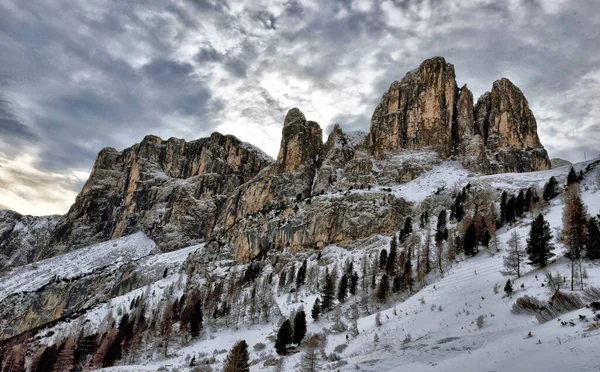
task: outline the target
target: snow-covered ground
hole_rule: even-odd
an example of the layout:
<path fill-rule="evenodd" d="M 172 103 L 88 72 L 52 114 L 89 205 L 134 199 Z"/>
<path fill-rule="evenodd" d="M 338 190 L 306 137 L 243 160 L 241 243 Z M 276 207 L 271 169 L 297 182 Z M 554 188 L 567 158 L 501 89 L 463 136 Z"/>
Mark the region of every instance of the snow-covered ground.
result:
<path fill-rule="evenodd" d="M 0 295 L 0 301 L 17 292 L 30 292 L 36 290 L 55 279 L 68 279 L 84 275 L 107 266 L 117 267 L 130 262 L 138 260 L 156 251 L 156 244 L 143 233 L 139 232 L 134 234 L 110 241 L 97 244 L 69 252 L 69 253 L 15 268 L 8 272 L 1 278 Z"/>
<path fill-rule="evenodd" d="M 145 359 L 139 364 L 106 368 L 105 371 L 155 371 L 162 367 L 189 370 L 189 357 L 201 355 L 214 356 L 218 362 L 212 366 L 219 370 L 228 350 L 238 341 L 244 339 L 250 347 L 250 360 L 259 361 L 251 366 L 251 372 L 272 370 L 263 361 L 276 356 L 272 339 L 282 319 L 288 317 L 302 306 L 307 313 L 309 334 L 327 331 L 326 354 L 337 353 L 342 362 L 322 361 L 322 368 L 343 371 L 405 371 L 418 372 L 441 371 L 600 371 L 600 330 L 588 330 L 594 315 L 590 309 L 585 308 L 560 316 L 561 321 L 572 321 L 574 325 L 563 326 L 557 319 L 541 324 L 533 315 L 513 314 L 511 309 L 517 298 L 527 294 L 545 301 L 549 296 L 543 271 L 528 266 L 520 279 L 502 273 L 506 244 L 512 232 L 517 231 L 524 245 L 533 216 L 527 215 L 514 224 L 505 226 L 497 231 L 500 252 L 483 250 L 473 258 L 460 257 L 448 266 L 443 275 L 433 271 L 426 279 L 424 286 L 411 296 L 393 298 L 386 304 L 369 310 L 371 314 L 362 314 L 357 322 L 359 334 L 353 337 L 348 331 L 336 332 L 332 330 L 337 310 L 333 310 L 318 321 L 311 320 L 310 310 L 317 296 L 303 287 L 293 293 L 277 292 L 276 304 L 284 317 L 272 316 L 269 323 L 244 324 L 237 329 L 216 323 L 207 324 L 200 338 L 185 346 L 178 345 L 171 351 L 168 359 Z M 153 243 L 143 235 L 138 234 L 72 252 L 74 257 L 62 256 L 13 270 L 0 288 L 0 300 L 15 291 L 32 290 L 49 281 L 54 276 L 74 276 L 101 266 L 105 262 L 134 259 L 149 255 L 154 248 Z M 554 175 L 562 184 L 570 167 L 563 167 L 541 172 L 473 177 L 456 162 L 446 162 L 434 167 L 413 181 L 391 187 L 393 193 L 417 204 L 441 188 L 451 190 L 470 183 L 477 187 L 508 190 L 512 192 L 534 185 L 540 188 Z M 94 330 L 111 311 L 116 318 L 118 312 L 124 312 L 132 300 L 145 293 L 150 301 L 150 308 L 163 300 L 165 290 L 186 279 L 185 274 L 170 270 L 169 275 L 146 287 L 140 288 L 91 309 L 80 320 L 55 325 L 50 334 L 58 335 L 81 323 Z M 382 248 L 389 248 L 390 237 L 376 235 L 343 248 L 333 245 L 323 248 L 319 265 L 333 269 L 335 264 L 340 272 L 347 260 L 352 260 L 359 274 L 364 254 L 377 255 Z M 600 213 L 600 193 L 593 174 L 582 183 L 581 196 L 591 216 Z M 200 245 L 161 255 L 150 255 L 142 261 L 149 265 L 167 261 L 181 266 L 188 254 L 204 246 Z M 563 199 L 560 195 L 541 210 L 553 229 L 562 227 Z M 557 258 L 546 270 L 568 276 L 570 268 L 561 243 L 555 240 Z M 586 262 L 586 286 L 600 286 L 600 263 Z M 297 371 L 302 352 L 284 357 L 284 371 Z M 339 309 L 347 326 L 351 306 L 360 302 L 359 296 L 351 296 Z M 230 262 L 223 262 L 213 271 L 214 275 L 225 276 L 235 268 Z M 515 294 L 508 298 L 502 289 L 508 278 L 514 279 Z M 316 252 L 300 253 L 311 264 L 316 264 Z M 583 169 L 592 162 L 576 164 L 575 170 Z M 484 317 L 482 327 L 477 326 L 478 316 Z M 380 313 L 381 325 L 376 325 L 376 312 Z M 268 266 L 261 274 L 263 278 L 270 271 Z M 263 349 L 253 347 L 260 343 L 267 345 Z M 52 336 L 41 341 L 52 342 Z M 351 192 L 370 192 L 366 190 L 355 190 Z M 331 193 L 322 197 L 337 197 Z M 62 260 L 59 266 L 53 259 Z M 415 232 L 423 236 L 425 230 Z"/>

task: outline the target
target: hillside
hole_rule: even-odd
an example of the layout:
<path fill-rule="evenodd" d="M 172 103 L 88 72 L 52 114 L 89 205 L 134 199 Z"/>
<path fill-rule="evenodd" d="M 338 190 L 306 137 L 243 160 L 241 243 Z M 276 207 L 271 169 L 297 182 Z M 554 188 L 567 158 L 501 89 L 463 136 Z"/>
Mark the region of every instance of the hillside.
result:
<path fill-rule="evenodd" d="M 119 320 L 126 313 L 139 317 L 140 307 L 131 305 L 141 299 L 148 321 L 155 315 L 159 321 L 167 303 L 198 290 L 203 294 L 204 327 L 197 339 L 176 331 L 184 325 L 175 321 L 165 359 L 163 337 L 146 335 L 140 339 L 140 350 L 106 371 L 205 370 L 197 366 L 207 363 L 213 371 L 221 369 L 227 353 L 236 341 L 243 339 L 250 345 L 251 371 L 269 370 L 278 359 L 274 349 L 274 337 L 281 322 L 303 306 L 308 315 L 308 333 L 321 334 L 319 361 L 322 369 L 378 371 L 412 370 L 417 371 L 455 370 L 476 371 L 510 371 L 542 368 L 551 372 L 573 368 L 579 371 L 597 371 L 600 361 L 595 352 L 600 332 L 591 328 L 595 316 L 591 309 L 581 308 L 541 324 L 533 314 L 513 314 L 511 310 L 517 298 L 527 295 L 546 301 L 550 294 L 543 270 L 525 265 L 521 279 L 504 273 L 503 261 L 511 234 L 517 231 L 524 245 L 534 211 L 495 231 L 498 249 L 482 247 L 473 258 L 460 252 L 453 261 L 444 257 L 441 270 L 434 262 L 435 252 L 431 252 L 433 271 L 419 279 L 416 271 L 420 261 L 413 257 L 416 279 L 412 291 L 391 292 L 386 302 L 377 300 L 377 288 L 371 288 L 370 272 L 382 249 L 389 250 L 391 237 L 377 234 L 342 246 L 330 245 L 318 251 L 293 252 L 286 250 L 270 253 L 261 260 L 249 265 L 235 264 L 224 251 L 216 252 L 204 244 L 158 255 L 151 254 L 153 243 L 140 234 L 79 250 L 12 271 L 3 278 L 3 283 L 15 283 L 8 292 L 33 290 L 53 275 L 77 276 L 64 268 L 76 261 L 80 274 L 98 269 L 107 259 L 116 265 L 128 255 L 134 260 L 149 254 L 139 266 L 160 266 L 148 284 L 87 308 L 85 312 L 36 331 L 42 345 L 59 344 L 64 337 L 81 332 L 100 335 L 110 330 L 111 319 Z M 563 185 L 570 167 L 523 174 L 473 175 L 454 162 L 445 162 L 405 184 L 391 185 L 389 192 L 399 194 L 417 204 L 413 208 L 438 203 L 437 213 L 453 194 L 470 183 L 472 197 L 489 192 L 497 196 L 502 190 L 514 194 L 529 186 L 542 187 L 552 175 Z M 350 261 L 360 278 L 356 295 L 336 304 L 316 322 L 310 316 L 310 310 L 321 291 L 320 287 L 326 269 L 340 278 Z M 600 186 L 597 182 L 598 161 L 575 164 L 575 169 L 587 171 L 580 183 L 581 197 L 590 215 L 600 212 Z M 424 249 L 428 231 L 434 231 L 438 219 L 433 217 L 421 228 L 415 217 L 411 237 L 399 245 L 399 254 L 406 253 L 407 247 Z M 542 212 L 554 232 L 562 229 L 564 197 L 560 195 L 548 202 L 540 204 L 535 211 Z M 562 242 L 554 239 L 556 257 L 546 270 L 569 278 L 570 266 Z M 585 288 L 600 287 L 600 266 L 595 262 L 585 261 Z M 298 370 L 305 347 L 299 346 L 299 353 L 283 357 L 284 370 Z M 305 258 L 307 262 L 306 282 L 299 286 L 289 276 L 297 271 Z M 451 218 L 447 223 L 452 236 L 458 233 L 461 225 Z M 513 280 L 514 294 L 506 297 L 503 288 L 508 278 Z M 208 300 L 217 283 L 223 284 L 222 296 Z M 40 277 L 25 277 L 36 270 L 50 273 Z M 379 194 L 380 189 L 350 191 Z M 230 311 L 219 314 L 225 302 L 229 303 Z M 319 196 L 324 199 L 340 197 L 333 193 Z M 197 270 L 199 256 L 204 258 L 201 270 Z M 288 283 L 281 286 L 282 271 Z M 162 272 L 165 263 L 170 263 L 170 270 Z M 483 321 L 480 329 L 476 322 L 480 315 Z M 188 367 L 193 356 L 196 367 Z M 384 272 L 377 272 L 377 283 Z"/>

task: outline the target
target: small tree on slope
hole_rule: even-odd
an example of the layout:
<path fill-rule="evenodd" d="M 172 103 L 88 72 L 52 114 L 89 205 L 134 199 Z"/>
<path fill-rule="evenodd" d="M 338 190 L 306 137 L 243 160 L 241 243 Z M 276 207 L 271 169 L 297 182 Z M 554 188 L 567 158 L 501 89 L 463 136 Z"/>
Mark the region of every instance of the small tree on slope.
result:
<path fill-rule="evenodd" d="M 236 343 L 233 347 L 226 359 L 225 364 L 224 372 L 249 372 L 249 357 L 248 346 L 245 340 L 243 340 Z"/>
<path fill-rule="evenodd" d="M 277 353 L 281 355 L 285 354 L 287 350 L 287 345 L 292 342 L 292 338 L 293 332 L 292 325 L 289 319 L 286 319 L 281 326 L 278 332 L 277 337 L 275 343 L 275 348 Z"/>
<path fill-rule="evenodd" d="M 527 239 L 527 252 L 529 260 L 529 264 L 540 268 L 544 268 L 547 266 L 549 259 L 555 255 L 551 252 L 554 248 L 552 242 L 552 233 L 548 222 L 544 220 L 543 214 L 539 214 L 532 222 L 529 236 Z"/>
<path fill-rule="evenodd" d="M 295 316 L 294 318 L 293 331 L 293 335 L 292 339 L 293 343 L 297 344 L 299 345 L 302 341 L 305 336 L 307 331 L 307 327 L 306 316 L 305 312 L 302 308 Z"/>
<path fill-rule="evenodd" d="M 516 231 L 513 231 L 510 238 L 508 242 L 509 249 L 508 250 L 508 255 L 504 259 L 504 266 L 509 274 L 517 275 L 519 279 L 521 276 L 521 269 L 525 261 L 526 252 L 522 246 L 520 242 L 520 238 Z"/>

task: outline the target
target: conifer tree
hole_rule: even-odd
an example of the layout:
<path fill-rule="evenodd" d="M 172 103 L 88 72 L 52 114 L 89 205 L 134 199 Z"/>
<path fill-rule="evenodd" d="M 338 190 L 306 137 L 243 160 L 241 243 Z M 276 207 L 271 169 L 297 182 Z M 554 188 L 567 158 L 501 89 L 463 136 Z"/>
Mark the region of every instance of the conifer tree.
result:
<path fill-rule="evenodd" d="M 331 310 L 335 296 L 335 282 L 333 276 L 327 272 L 325 278 L 325 280 L 321 294 L 321 311 L 327 311 Z"/>
<path fill-rule="evenodd" d="M 196 297 L 198 298 L 194 298 L 193 309 L 192 313 L 190 315 L 190 330 L 191 336 L 195 338 L 198 337 L 203 326 L 203 321 L 202 304 L 200 296 Z"/>
<path fill-rule="evenodd" d="M 302 286 L 305 282 L 307 269 L 307 261 L 308 260 L 304 259 L 302 264 L 298 270 L 298 272 L 296 276 L 296 286 L 298 287 Z"/>
<path fill-rule="evenodd" d="M 339 283 L 338 286 L 337 298 L 340 303 L 342 303 L 346 300 L 348 292 L 348 276 L 345 272 L 341 278 Z"/>
<path fill-rule="evenodd" d="M 507 223 L 506 211 L 508 198 L 508 195 L 506 191 L 503 191 L 501 197 L 500 207 L 501 221 L 502 224 Z"/>
<path fill-rule="evenodd" d="M 387 258 L 386 266 L 385 268 L 388 273 L 393 273 L 395 270 L 396 261 L 397 257 L 397 242 L 396 235 L 394 234 L 390 243 L 390 252 Z"/>
<path fill-rule="evenodd" d="M 245 340 L 243 340 L 236 343 L 228 355 L 225 362 L 224 372 L 250 372 L 249 363 L 249 355 L 248 346 Z"/>
<path fill-rule="evenodd" d="M 525 262 L 526 251 L 525 251 L 520 242 L 520 238 L 517 232 L 513 231 L 509 239 L 508 244 L 509 248 L 507 253 L 509 254 L 504 258 L 504 266 L 509 274 L 517 275 L 519 279 L 521 276 L 521 270 Z"/>
<path fill-rule="evenodd" d="M 587 242 L 587 214 L 585 206 L 580 198 L 578 184 L 571 184 L 567 189 L 565 196 L 565 206 L 563 210 L 563 238 L 568 251 L 565 256 L 571 260 L 571 290 L 574 290 L 575 277 L 576 275 L 575 269 L 577 264 L 579 271 L 579 277 L 583 290 L 583 272 L 581 265 L 582 252 Z"/>
<path fill-rule="evenodd" d="M 510 280 L 507 280 L 507 284 L 506 282 L 504 289 L 505 293 L 509 296 L 511 296 L 513 292 L 513 289 L 512 284 Z"/>
<path fill-rule="evenodd" d="M 319 354 L 317 349 L 319 344 L 317 336 L 313 335 L 305 344 L 305 349 L 300 361 L 300 372 L 317 372 L 322 370 L 319 361 Z"/>
<path fill-rule="evenodd" d="M 302 308 L 301 310 L 297 312 L 294 318 L 293 327 L 293 335 L 292 339 L 293 343 L 299 345 L 305 337 L 307 331 L 307 327 L 306 316 L 305 312 Z"/>
<path fill-rule="evenodd" d="M 573 167 L 571 167 L 567 177 L 567 186 L 571 185 L 580 181 Z"/>
<path fill-rule="evenodd" d="M 554 256 L 553 250 L 552 235 L 549 224 L 544 218 L 542 214 L 539 214 L 532 223 L 531 228 L 527 242 L 527 252 L 529 260 L 529 264 L 540 268 L 544 268 L 547 266 L 549 259 Z"/>
<path fill-rule="evenodd" d="M 380 301 L 380 302 L 385 303 L 387 299 L 387 295 L 389 290 L 389 281 L 388 276 L 387 274 L 383 274 L 380 280 L 377 293 L 377 296 Z"/>
<path fill-rule="evenodd" d="M 359 278 L 358 274 L 355 270 L 351 275 L 350 278 L 349 291 L 351 295 L 356 295 Z"/>
<path fill-rule="evenodd" d="M 440 213 L 438 217 L 436 231 L 435 236 L 435 240 L 436 242 L 446 240 L 448 235 L 447 228 L 446 229 L 447 217 L 447 213 L 445 209 L 443 209 Z"/>
<path fill-rule="evenodd" d="M 481 244 L 486 247 L 488 247 L 492 237 L 488 229 L 486 229 L 482 237 Z"/>
<path fill-rule="evenodd" d="M 554 176 L 552 176 L 546 184 L 545 184 L 542 197 L 547 202 L 555 197 L 560 193 L 559 188 L 558 182 Z"/>
<path fill-rule="evenodd" d="M 409 215 L 405 220 L 402 231 L 403 231 L 405 236 L 409 235 L 413 231 L 412 224 L 412 219 Z"/>
<path fill-rule="evenodd" d="M 285 354 L 287 350 L 287 345 L 292 342 L 293 330 L 292 325 L 289 319 L 286 319 L 282 324 L 279 329 L 275 343 L 275 348 L 277 353 L 281 355 Z"/>
<path fill-rule="evenodd" d="M 385 248 L 380 251 L 379 262 L 379 268 L 381 269 L 385 269 L 387 264 L 388 253 L 386 249 Z"/>
<path fill-rule="evenodd" d="M 520 191 L 516 199 L 515 206 L 515 215 L 518 217 L 522 217 L 525 211 L 526 205 L 525 196 L 523 190 L 520 190 Z"/>
<path fill-rule="evenodd" d="M 514 195 L 510 196 L 508 200 L 507 199 L 505 214 L 506 222 L 509 223 L 514 222 L 516 219 L 516 199 Z"/>
<path fill-rule="evenodd" d="M 319 298 L 317 297 L 314 302 L 313 305 L 311 312 L 311 316 L 313 320 L 318 321 L 320 315 L 321 309 L 321 302 Z"/>
<path fill-rule="evenodd" d="M 586 259 L 593 260 L 600 259 L 600 227 L 598 219 L 593 217 L 588 220 L 587 229 L 586 249 Z"/>
<path fill-rule="evenodd" d="M 477 252 L 477 241 L 476 230 L 475 226 L 472 222 L 468 227 L 465 233 L 463 241 L 463 249 L 465 253 L 470 256 L 474 256 Z"/>

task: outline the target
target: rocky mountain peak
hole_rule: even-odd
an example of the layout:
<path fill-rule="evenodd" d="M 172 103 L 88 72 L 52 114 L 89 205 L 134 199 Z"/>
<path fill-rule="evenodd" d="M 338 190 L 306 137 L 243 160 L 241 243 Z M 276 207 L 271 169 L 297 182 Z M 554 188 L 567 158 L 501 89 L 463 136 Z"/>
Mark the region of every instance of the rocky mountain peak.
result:
<path fill-rule="evenodd" d="M 417 69 L 407 73 L 400 82 L 394 81 L 375 110 L 372 118 L 368 144 L 370 153 L 377 159 L 383 159 L 386 153 L 409 149 L 433 149 L 443 158 L 450 155 L 457 156 L 466 167 L 486 173 L 531 171 L 551 168 L 549 159 L 538 137 L 536 121 L 522 92 L 510 80 L 503 78 L 494 82 L 491 92 L 483 94 L 474 107 L 472 94 L 466 85 L 459 89 L 456 84 L 454 66 L 441 57 L 435 57 L 424 61 Z"/>
<path fill-rule="evenodd" d="M 400 82 L 396 81 L 392 83 L 387 93 L 384 94 L 372 117 L 369 139 L 369 150 L 377 158 L 382 158 L 385 152 L 401 149 L 415 149 L 429 147 L 444 155 L 448 155 L 450 150 L 451 130 L 456 98 L 457 90 L 453 65 L 446 62 L 443 57 L 434 57 L 421 63 L 419 68 L 408 73 Z"/>
<path fill-rule="evenodd" d="M 303 113 L 297 108 L 291 108 L 285 117 L 279 154 L 278 155 L 277 162 L 283 172 L 293 171 L 306 164 L 313 164 L 317 159 L 322 150 L 323 143 L 322 136 L 322 130 L 316 121 L 307 121 Z"/>

